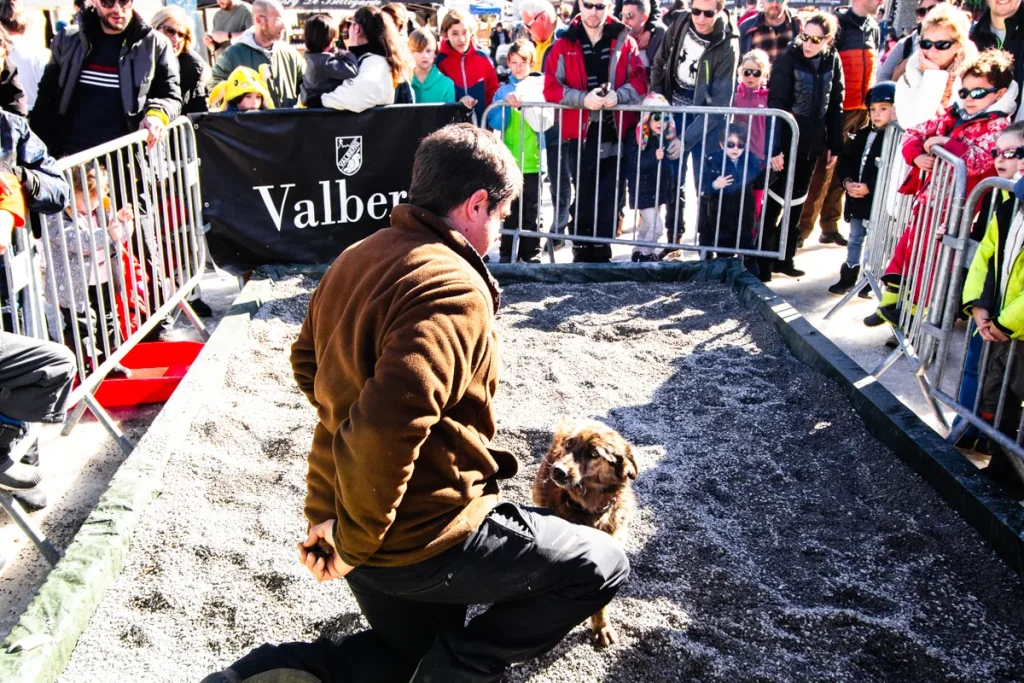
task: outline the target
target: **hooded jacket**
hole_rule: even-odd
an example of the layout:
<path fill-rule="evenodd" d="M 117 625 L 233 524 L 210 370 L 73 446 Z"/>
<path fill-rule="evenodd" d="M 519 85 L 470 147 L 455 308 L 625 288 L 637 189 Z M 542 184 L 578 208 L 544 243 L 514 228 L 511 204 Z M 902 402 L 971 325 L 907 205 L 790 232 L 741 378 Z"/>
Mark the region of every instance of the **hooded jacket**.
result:
<path fill-rule="evenodd" d="M 874 82 L 874 72 L 877 62 L 878 48 L 881 41 L 880 28 L 873 17 L 865 17 L 862 21 L 847 7 L 837 10 L 838 28 L 834 48 L 842 62 L 845 84 L 843 110 L 865 109 L 867 94 Z"/>
<path fill-rule="evenodd" d="M 285 41 L 276 41 L 268 51 L 255 42 L 254 27 L 248 29 L 229 47 L 223 51 L 213 68 L 211 87 L 226 79 L 238 66 L 244 66 L 260 73 L 260 65 L 268 64 L 270 71 L 266 81 L 267 89 L 276 108 L 291 108 L 296 106 L 305 69 L 305 62 L 294 48 Z"/>
<path fill-rule="evenodd" d="M 123 32 L 118 71 L 123 116 L 129 129 L 135 130 L 146 115 L 155 115 L 167 122 L 177 117 L 181 110 L 181 92 L 178 60 L 166 38 L 147 24 L 137 12 L 133 11 L 131 20 Z M 68 27 L 54 38 L 51 44 L 51 59 L 41 78 L 36 102 L 30 120 L 32 128 L 51 150 L 59 150 L 66 118 L 75 114 L 71 109 L 75 91 L 90 45 L 90 40 L 102 30 L 96 10 L 90 7 L 79 13 L 76 24 Z"/>
<path fill-rule="evenodd" d="M 454 81 L 440 72 L 436 65 L 432 65 L 431 69 L 424 81 L 420 82 L 414 74 L 411 78 L 411 86 L 413 90 L 416 103 L 422 104 L 431 103 L 452 103 L 456 102 Z"/>
<path fill-rule="evenodd" d="M 701 56 L 694 93 L 693 106 L 730 107 L 735 93 L 739 55 L 737 28 L 727 14 L 722 13 L 714 25 L 708 47 Z M 652 67 L 651 89 L 671 102 L 676 76 L 676 67 L 686 33 L 692 25 L 692 15 L 686 12 L 674 23 L 659 50 Z M 697 116 L 681 134 L 685 149 L 689 150 L 704 139 L 705 116 Z M 707 132 L 708 139 L 715 139 L 726 121 L 721 117 L 710 117 Z"/>
<path fill-rule="evenodd" d="M 1015 14 L 1005 20 L 1006 35 L 1005 40 L 1001 41 L 992 30 L 991 11 L 986 5 L 981 15 L 970 31 L 970 38 L 980 52 L 990 48 L 998 48 L 1007 51 L 1014 57 L 1015 69 L 1015 81 L 1019 84 L 1024 82 L 1024 2 Z M 1018 120 L 1020 117 L 1021 91 L 1017 94 Z"/>
<path fill-rule="evenodd" d="M 802 43 L 798 40 L 773 63 L 769 84 L 768 107 L 790 112 L 797 121 L 799 133 L 797 159 L 813 159 L 827 150 L 838 156 L 843 146 L 843 109 L 844 77 L 842 65 L 834 49 L 828 48 L 819 53 L 820 60 L 817 67 L 803 55 Z M 789 153 L 791 140 L 791 127 L 779 120 L 774 138 L 774 147 L 770 155 L 775 157 L 780 151 Z M 772 139 L 770 129 L 765 136 Z M 768 122 L 769 127 L 777 122 Z"/>
<path fill-rule="evenodd" d="M 318 108 L 323 106 L 321 100 L 322 95 L 333 90 L 343 82 L 356 76 L 359 70 L 359 65 L 356 56 L 346 50 L 339 53 L 305 53 L 305 60 L 306 66 L 300 89 L 300 103 L 309 108 Z"/>
<path fill-rule="evenodd" d="M 1014 210 L 1017 199 L 1008 191 L 1000 191 L 992 216 L 966 276 L 962 297 L 965 313 L 970 316 L 975 305 L 989 312 L 995 325 L 1006 335 L 1017 340 L 1024 337 L 1024 280 L 1024 250 L 1020 249 L 1008 254 L 1011 232 L 1015 233 L 1015 242 L 1020 243 L 1020 231 L 1024 229 L 1024 213 Z M 1007 257 L 1013 260 L 1007 264 Z"/>
<path fill-rule="evenodd" d="M 421 562 L 468 538 L 498 501 L 498 479 L 514 476 L 519 466 L 513 455 L 488 447 L 497 429 L 492 401 L 498 385 L 498 339 L 493 323 L 500 292 L 477 251 L 440 218 L 408 203 L 393 210 L 391 226 L 346 249 L 328 270 L 310 300 L 308 312 L 290 356 L 297 384 L 318 412 L 310 453 L 305 514 L 311 525 L 336 518 L 335 545 L 347 565 L 402 566 Z"/>
<path fill-rule="evenodd" d="M 477 47 L 475 41 L 471 40 L 466 52 L 460 54 L 450 44 L 446 38 L 441 42 L 435 64 L 442 73 L 453 81 L 455 86 L 455 97 L 457 101 L 468 95 L 477 101 L 474 110 L 477 120 L 481 120 L 485 110 L 492 102 L 499 85 L 496 72 L 487 55 Z"/>
<path fill-rule="evenodd" d="M 582 41 L 589 40 L 580 16 L 576 16 L 568 28 L 552 45 L 545 59 L 544 73 L 545 77 L 544 96 L 547 101 L 564 105 L 571 108 L 561 112 L 561 136 L 563 140 L 574 140 L 586 137 L 589 125 L 598 121 L 602 113 L 598 111 L 587 112 L 584 118 L 583 100 L 588 93 L 588 81 L 582 49 Z M 647 90 L 647 79 L 637 45 L 624 24 L 612 17 L 606 17 L 601 36 L 611 38 L 608 81 L 616 92 L 619 104 L 639 104 Z M 617 133 L 621 138 L 636 125 L 637 117 L 633 112 L 621 115 L 621 129 Z"/>
<path fill-rule="evenodd" d="M 671 188 L 678 183 L 680 159 L 670 159 L 667 154 L 667 148 L 677 135 L 673 118 L 669 116 L 665 117 L 664 130 L 659 134 L 653 133 L 649 127 L 650 112 L 644 112 L 642 119 L 636 128 L 636 134 L 628 143 L 625 164 L 622 171 L 626 176 L 629 193 L 630 208 L 643 210 L 656 207 L 667 203 L 671 195 Z M 659 96 L 660 101 L 652 101 L 652 96 L 648 96 L 644 105 L 668 106 L 668 102 Z M 657 159 L 657 151 L 660 147 L 666 151 L 661 160 Z"/>

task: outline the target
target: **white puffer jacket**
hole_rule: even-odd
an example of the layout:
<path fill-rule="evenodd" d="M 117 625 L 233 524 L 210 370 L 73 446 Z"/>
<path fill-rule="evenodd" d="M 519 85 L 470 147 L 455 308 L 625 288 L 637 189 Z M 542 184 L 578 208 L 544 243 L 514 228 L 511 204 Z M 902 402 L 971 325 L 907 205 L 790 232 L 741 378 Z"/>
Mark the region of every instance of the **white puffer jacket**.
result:
<path fill-rule="evenodd" d="M 374 54 L 365 54 L 360 57 L 358 74 L 340 85 L 334 90 L 322 96 L 322 102 L 325 107 L 344 111 L 361 112 L 375 106 L 388 105 L 393 104 L 395 99 L 395 89 L 389 64 L 384 57 Z"/>

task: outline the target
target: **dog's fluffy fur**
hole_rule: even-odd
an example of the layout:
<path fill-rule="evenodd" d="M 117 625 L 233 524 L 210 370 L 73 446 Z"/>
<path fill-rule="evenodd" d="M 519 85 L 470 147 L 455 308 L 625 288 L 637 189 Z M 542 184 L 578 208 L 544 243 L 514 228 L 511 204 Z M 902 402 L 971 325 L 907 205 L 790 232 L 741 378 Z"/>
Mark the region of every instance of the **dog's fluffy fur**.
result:
<path fill-rule="evenodd" d="M 617 432 L 604 424 L 590 420 L 564 420 L 556 431 L 549 450 L 540 463 L 533 486 L 532 495 L 535 504 L 553 510 L 556 515 L 571 522 L 600 529 L 622 542 L 636 504 L 630 482 L 636 479 L 638 471 L 632 446 Z M 617 641 L 617 635 L 607 619 L 607 607 L 591 617 L 592 642 L 602 648 Z"/>

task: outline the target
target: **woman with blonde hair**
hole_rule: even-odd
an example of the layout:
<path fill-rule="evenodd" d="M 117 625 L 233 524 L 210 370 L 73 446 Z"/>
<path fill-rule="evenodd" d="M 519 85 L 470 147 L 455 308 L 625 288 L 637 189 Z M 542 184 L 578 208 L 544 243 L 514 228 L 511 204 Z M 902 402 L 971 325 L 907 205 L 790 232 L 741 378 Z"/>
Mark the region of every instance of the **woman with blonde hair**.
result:
<path fill-rule="evenodd" d="M 959 72 L 963 64 L 973 59 L 977 54 L 977 50 L 969 38 L 970 18 L 966 13 L 949 3 L 942 3 L 931 8 L 921 25 L 921 37 L 917 49 L 908 60 L 904 73 L 897 81 L 895 107 L 898 123 L 905 131 L 937 117 L 951 104 L 961 84 Z"/>
<path fill-rule="evenodd" d="M 178 58 L 180 74 L 180 83 L 182 98 L 182 114 L 199 113 L 207 111 L 208 84 L 211 77 L 211 71 L 202 59 L 191 50 L 195 41 L 191 21 L 186 13 L 179 6 L 169 5 L 155 12 L 151 18 L 151 25 L 169 40 Z"/>

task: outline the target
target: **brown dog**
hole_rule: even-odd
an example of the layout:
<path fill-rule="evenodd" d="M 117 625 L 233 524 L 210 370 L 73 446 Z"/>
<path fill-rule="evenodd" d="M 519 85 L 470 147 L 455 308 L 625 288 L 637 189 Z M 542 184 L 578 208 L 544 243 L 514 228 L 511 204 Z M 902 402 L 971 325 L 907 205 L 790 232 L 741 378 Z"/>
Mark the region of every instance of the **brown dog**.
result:
<path fill-rule="evenodd" d="M 532 491 L 533 500 L 536 505 L 548 508 L 565 520 L 601 530 L 622 541 L 635 507 L 635 497 L 629 482 L 636 479 L 638 471 L 632 446 L 619 433 L 603 424 L 592 420 L 565 420 L 557 429 L 548 452 L 539 465 Z M 598 647 L 605 647 L 617 641 L 617 635 L 607 619 L 607 607 L 591 617 L 591 640 Z"/>

